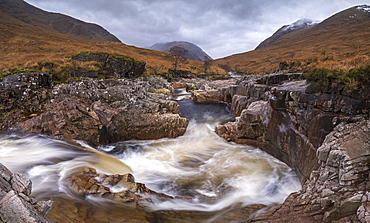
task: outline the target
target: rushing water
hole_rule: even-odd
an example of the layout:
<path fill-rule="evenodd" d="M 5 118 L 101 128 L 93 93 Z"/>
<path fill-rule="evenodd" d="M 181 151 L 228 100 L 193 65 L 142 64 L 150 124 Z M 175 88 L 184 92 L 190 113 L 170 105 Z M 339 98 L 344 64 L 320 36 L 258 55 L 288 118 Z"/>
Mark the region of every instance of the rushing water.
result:
<path fill-rule="evenodd" d="M 300 189 L 300 184 L 292 170 L 283 163 L 265 153 L 259 149 L 244 145 L 229 143 L 219 137 L 214 133 L 214 129 L 217 125 L 235 119 L 229 113 L 227 104 L 202 104 L 185 100 L 178 102 L 181 106 L 181 115 L 190 119 L 190 123 L 185 135 L 174 139 L 144 140 L 139 141 L 135 140 L 117 143 L 100 147 L 96 150 L 85 145 L 77 146 L 38 135 L 22 135 L 14 133 L 3 134 L 0 139 L 0 162 L 12 170 L 26 174 L 33 181 L 33 196 L 48 199 L 54 195 L 65 196 L 75 199 L 79 199 L 70 190 L 66 179 L 75 172 L 86 166 L 91 166 L 102 172 L 110 174 L 131 172 L 135 177 L 136 182 L 145 183 L 147 187 L 155 191 L 173 196 L 178 195 L 192 197 L 192 201 L 180 200 L 154 203 L 153 210 L 182 210 L 215 211 L 237 204 L 245 205 L 254 203 L 267 204 L 282 202 L 290 193 Z"/>

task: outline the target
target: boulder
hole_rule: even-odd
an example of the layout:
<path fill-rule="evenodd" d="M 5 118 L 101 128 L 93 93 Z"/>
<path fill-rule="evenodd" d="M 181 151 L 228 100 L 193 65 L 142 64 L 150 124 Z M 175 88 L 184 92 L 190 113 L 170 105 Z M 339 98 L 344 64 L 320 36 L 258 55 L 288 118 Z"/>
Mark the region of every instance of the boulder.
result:
<path fill-rule="evenodd" d="M 13 173 L 4 166 L 5 165 L 0 164 L 0 221 L 5 223 L 24 222 L 40 222 L 44 223 L 51 222 L 45 217 L 51 208 L 52 202 L 50 201 L 37 201 L 30 197 L 32 185 L 30 180 L 23 175 L 18 173 Z"/>
<path fill-rule="evenodd" d="M 105 72 L 111 76 L 115 78 L 134 78 L 138 77 L 144 73 L 146 62 L 138 61 L 133 58 L 127 56 L 119 55 L 111 55 L 107 53 L 94 53 L 84 52 L 86 53 L 81 53 L 72 57 L 73 60 L 80 61 L 84 62 L 93 61 L 100 63 L 100 71 L 101 73 Z M 75 76 L 94 76 L 92 77 L 98 76 L 96 72 L 87 71 L 71 70 Z"/>
<path fill-rule="evenodd" d="M 97 173 L 95 169 L 91 168 L 85 168 L 85 170 L 79 173 L 75 174 L 70 178 L 68 180 L 73 190 L 83 196 L 90 195 L 107 199 L 107 200 L 114 201 L 128 205 L 135 208 L 149 206 L 153 201 L 153 199 L 164 201 L 173 199 L 173 197 L 163 194 L 154 192 L 141 183 L 136 183 L 134 177 L 130 174 L 121 175 L 117 174 L 113 175 L 108 175 L 100 173 Z"/>

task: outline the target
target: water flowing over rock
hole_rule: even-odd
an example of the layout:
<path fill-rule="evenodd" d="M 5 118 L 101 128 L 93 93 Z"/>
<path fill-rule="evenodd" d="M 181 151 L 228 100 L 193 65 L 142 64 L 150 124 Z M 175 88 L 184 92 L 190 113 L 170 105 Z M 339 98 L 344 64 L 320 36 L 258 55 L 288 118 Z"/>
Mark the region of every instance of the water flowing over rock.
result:
<path fill-rule="evenodd" d="M 364 223 L 370 221 L 370 197 L 369 177 L 370 169 L 369 165 L 370 161 L 370 121 L 366 120 L 362 120 L 355 123 L 341 123 L 327 136 L 322 146 L 317 149 L 317 156 L 320 164 L 319 168 L 311 173 L 309 178 L 305 183 L 302 190 L 289 196 L 283 204 L 274 209 L 262 214 L 254 219 L 253 222 L 359 222 Z M 294 211 L 294 215 L 291 215 L 292 211 Z"/>
<path fill-rule="evenodd" d="M 173 199 L 173 197 L 163 194 L 157 193 L 151 190 L 144 185 L 146 184 L 136 183 L 134 177 L 130 174 L 120 175 L 118 174 L 114 175 L 98 174 L 95 169 L 91 168 L 87 168 L 82 172 L 74 175 L 68 179 L 71 183 L 72 188 L 77 191 L 81 195 L 85 196 L 89 195 L 93 195 L 97 197 L 103 198 L 133 206 L 134 208 L 139 207 L 143 207 L 147 206 L 152 203 L 154 198 L 163 201 Z"/>
<path fill-rule="evenodd" d="M 39 73 L 26 73 L 7 77 L 1 84 L 1 95 L 5 95 L 1 100 L 1 110 L 4 115 L 2 127 L 14 127 L 50 135 L 69 140 L 83 140 L 93 145 L 103 144 L 132 139 L 156 139 L 166 137 L 176 137 L 184 134 L 188 123 L 187 119 L 181 118 L 178 114 L 179 106 L 176 102 L 171 100 L 169 95 L 173 90 L 170 84 L 163 79 L 148 77 L 144 79 L 130 80 L 126 79 L 112 80 L 114 79 L 96 80 L 87 78 L 56 86 L 52 89 L 51 75 Z"/>
<path fill-rule="evenodd" d="M 278 74 L 261 77 L 246 77 L 242 79 L 235 85 L 222 89 L 221 97 L 228 101 L 232 102 L 232 111 L 237 117 L 235 122 L 216 127 L 216 133 L 229 141 L 257 146 L 291 166 L 301 180 L 303 187 L 299 192 L 291 194 L 284 203 L 273 209 L 250 220 L 252 222 L 369 222 L 369 188 L 368 184 L 369 176 L 369 124 L 368 117 L 370 105 L 370 91 L 366 85 L 348 92 L 341 85 L 334 83 L 326 88 L 317 83 L 309 83 L 300 79 L 300 75 Z"/>
<path fill-rule="evenodd" d="M 30 197 L 31 191 L 31 181 L 24 176 L 18 173 L 13 173 L 4 166 L 5 165 L 0 164 L 0 222 L 8 223 L 21 222 L 40 222 L 44 223 L 51 222 L 45 218 L 45 217 L 51 207 L 51 201 L 37 201 Z"/>
<path fill-rule="evenodd" d="M 327 135 L 341 120 L 351 116 L 368 114 L 370 106 L 369 102 L 370 96 L 369 90 L 364 87 L 360 89 L 348 92 L 338 85 L 325 89 L 321 88 L 317 83 L 308 83 L 300 78 L 300 74 L 277 74 L 268 76 L 246 77 L 242 79 L 235 85 L 222 89 L 221 97 L 232 102 L 232 112 L 238 117 L 235 123 L 217 127 L 215 132 L 230 141 L 249 144 L 259 147 L 291 166 L 303 182 L 309 177 L 310 173 L 318 167 L 318 160 L 316 156 L 316 150 L 322 143 Z"/>

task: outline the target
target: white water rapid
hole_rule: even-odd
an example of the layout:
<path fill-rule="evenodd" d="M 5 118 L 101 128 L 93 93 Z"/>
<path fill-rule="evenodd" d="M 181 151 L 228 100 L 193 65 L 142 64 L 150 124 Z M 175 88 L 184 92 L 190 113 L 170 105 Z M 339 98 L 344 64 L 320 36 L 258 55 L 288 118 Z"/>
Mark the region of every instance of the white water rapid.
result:
<path fill-rule="evenodd" d="M 294 173 L 288 166 L 257 148 L 230 143 L 219 137 L 214 132 L 214 128 L 221 122 L 225 122 L 233 118 L 229 114 L 227 104 L 200 104 L 189 101 L 180 102 L 182 115 L 191 119 L 189 126 L 185 135 L 174 139 L 144 140 L 140 141 L 135 140 L 123 142 L 88 149 L 86 145 L 77 146 L 43 136 L 37 135 L 25 135 L 9 132 L 0 136 L 0 162 L 7 166 L 10 170 L 26 174 L 33 182 L 33 195 L 39 198 L 50 199 L 55 195 L 78 199 L 70 190 L 66 179 L 75 172 L 86 166 L 94 167 L 100 172 L 111 174 L 132 172 L 136 182 L 144 183 L 149 188 L 157 192 L 174 196 L 178 195 L 191 197 L 192 201 L 176 199 L 176 201 L 156 202 L 153 209 L 158 210 L 183 210 L 216 211 L 236 204 L 245 205 L 256 203 L 268 205 L 274 203 L 280 203 L 291 193 L 300 189 L 300 184 Z"/>

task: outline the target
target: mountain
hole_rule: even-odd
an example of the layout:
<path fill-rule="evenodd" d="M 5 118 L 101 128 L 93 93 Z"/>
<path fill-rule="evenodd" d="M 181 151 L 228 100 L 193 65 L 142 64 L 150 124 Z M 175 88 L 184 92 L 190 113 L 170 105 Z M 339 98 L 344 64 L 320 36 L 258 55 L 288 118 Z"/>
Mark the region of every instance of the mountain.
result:
<path fill-rule="evenodd" d="M 184 48 L 187 52 L 186 52 L 181 56 L 187 59 L 203 62 L 207 60 L 212 60 L 212 58 L 199 47 L 196 45 L 192 43 L 183 41 L 172 41 L 174 42 L 161 43 L 157 43 L 150 47 L 149 49 L 155 50 L 167 53 L 170 53 L 170 49 L 175 46 Z"/>
<path fill-rule="evenodd" d="M 292 32 L 311 27 L 317 24 L 319 22 L 315 22 L 309 19 L 301 19 L 289 25 L 285 25 L 276 31 L 273 35 L 262 42 L 255 48 L 256 50 L 265 47 L 274 42 L 278 40 L 282 37 Z"/>
<path fill-rule="evenodd" d="M 0 0 L 0 80 L 3 76 L 13 73 L 27 71 L 39 71 L 51 73 L 56 76 L 69 78 L 69 70 L 77 69 L 94 72 L 98 69 L 99 64 L 92 62 L 85 62 L 75 61 L 71 59 L 76 55 L 88 52 L 127 56 L 146 63 L 146 73 L 153 75 L 163 74 L 173 67 L 172 61 L 168 59 L 168 54 L 159 51 L 146 49 L 130 46 L 120 42 L 117 38 L 98 25 L 88 23 L 60 14 L 47 12 L 37 8 L 21 0 Z M 187 62 L 180 65 L 182 70 L 188 70 L 194 73 L 200 73 L 204 72 L 204 64 L 200 62 L 192 60 L 188 60 Z M 216 66 L 212 66 L 209 71 L 215 74 L 223 74 L 227 72 Z"/>
<path fill-rule="evenodd" d="M 282 64 L 292 72 L 303 72 L 316 67 L 324 67 L 332 69 L 350 69 L 365 65 L 370 63 L 370 44 L 369 40 L 370 32 L 370 6 L 366 5 L 361 5 L 346 9 L 333 15 L 321 22 L 313 26 L 301 29 L 285 34 L 268 44 L 255 50 L 215 60 L 214 63 L 225 69 L 233 71 L 238 71 L 242 73 L 269 73 L 278 70 Z"/>
<path fill-rule="evenodd" d="M 19 24 L 23 23 L 63 34 L 80 40 L 89 41 L 109 41 L 120 42 L 120 40 L 99 25 L 84 22 L 62 14 L 47 12 L 33 6 L 22 0 L 0 0 L 0 22 L 5 23 Z"/>

